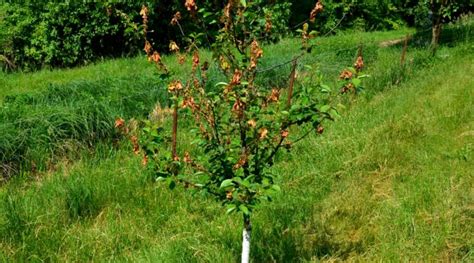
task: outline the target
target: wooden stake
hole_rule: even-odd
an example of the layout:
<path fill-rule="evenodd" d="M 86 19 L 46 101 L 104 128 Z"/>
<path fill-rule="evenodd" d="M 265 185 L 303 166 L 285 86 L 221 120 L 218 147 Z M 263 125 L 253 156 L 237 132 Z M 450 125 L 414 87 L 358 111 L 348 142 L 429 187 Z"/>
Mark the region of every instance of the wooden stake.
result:
<path fill-rule="evenodd" d="M 358 57 L 362 56 L 363 51 L 363 47 L 362 43 L 361 43 L 358 50 Z"/>
<path fill-rule="evenodd" d="M 405 64 L 406 56 L 408 45 L 409 38 L 409 34 L 407 34 L 404 42 L 404 46 L 402 51 L 401 60 L 401 65 L 403 66 Z"/>
<path fill-rule="evenodd" d="M 296 58 L 293 62 L 292 66 L 292 70 L 290 74 L 290 80 L 288 93 L 287 106 L 288 110 L 291 106 L 291 102 L 293 94 L 294 84 L 296 76 L 297 59 Z"/>
<path fill-rule="evenodd" d="M 173 115 L 172 134 L 172 156 L 174 160 L 177 156 L 177 136 L 178 118 L 178 104 L 176 100 L 174 107 Z"/>

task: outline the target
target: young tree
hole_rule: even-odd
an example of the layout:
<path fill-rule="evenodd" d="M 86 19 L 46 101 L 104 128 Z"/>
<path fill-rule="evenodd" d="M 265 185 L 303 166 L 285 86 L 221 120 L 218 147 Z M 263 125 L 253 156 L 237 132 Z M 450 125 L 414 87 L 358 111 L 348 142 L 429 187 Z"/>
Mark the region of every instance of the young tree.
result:
<path fill-rule="evenodd" d="M 471 10 L 473 5 L 472 1 L 466 0 L 426 0 L 425 4 L 429 4 L 432 17 L 432 39 L 431 44 L 434 51 L 435 51 L 439 43 L 442 29 L 443 22 L 450 21 L 454 20 L 460 15 Z"/>
<path fill-rule="evenodd" d="M 243 214 L 242 262 L 249 262 L 251 227 L 251 215 L 259 202 L 271 199 L 272 194 L 280 190 L 270 169 L 278 159 L 277 154 L 283 149 L 290 150 L 293 144 L 301 141 L 314 131 L 321 134 L 325 120 L 332 120 L 337 113 L 331 102 L 330 88 L 321 82 L 321 76 L 313 74 L 303 78 L 296 75 L 305 75 L 298 66 L 300 58 L 311 51 L 310 40 L 316 32 L 308 32 L 308 23 L 300 31 L 302 38 L 302 50 L 291 59 L 291 72 L 287 87 L 271 87 L 257 84 L 257 78 L 261 70 L 258 65 L 264 54 L 259 42 L 260 36 L 270 33 L 272 27 L 271 6 L 264 6 L 265 0 L 229 0 L 218 18 L 219 30 L 212 48 L 214 61 L 228 81 L 214 84 L 208 83 L 209 61 L 202 62 L 197 39 L 190 36 L 188 46 L 182 50 L 175 42 L 170 43 L 170 50 L 176 52 L 178 63 L 185 63 L 184 51 L 192 57 L 190 75 L 185 77 L 175 74 L 164 65 L 158 52 L 146 40 L 145 49 L 149 60 L 154 62 L 165 78 L 169 79 L 168 89 L 172 102 L 172 114 L 171 133 L 166 132 L 167 124 L 147 121 L 139 140 L 133 136 L 134 150 L 144 152 L 144 163 L 153 170 L 158 181 L 166 181 L 171 189 L 180 185 L 210 194 L 227 207 L 227 213 L 237 212 Z M 207 21 L 199 15 L 209 13 L 199 8 L 193 0 L 186 0 L 185 6 L 190 15 L 198 22 Z M 183 151 L 178 150 L 178 132 L 195 139 L 192 147 L 183 146 Z M 348 71 L 344 85 L 351 89 L 360 86 L 360 80 Z M 324 8 L 319 0 L 310 14 L 310 20 L 313 21 Z M 180 23 L 182 14 L 177 12 L 171 21 L 185 35 Z M 147 32 L 148 11 L 144 5 L 142 12 L 145 37 Z M 360 55 L 353 71 L 358 73 L 364 63 Z M 178 117 L 192 126 L 180 129 Z M 208 22 L 216 21 L 212 15 L 206 15 Z M 124 127 L 121 119 L 117 126 Z M 293 126 L 301 126 L 298 130 Z"/>
<path fill-rule="evenodd" d="M 432 22 L 433 20 L 432 29 L 432 40 L 431 44 L 434 50 L 437 46 L 438 45 L 441 32 L 442 20 L 444 11 L 447 7 L 450 0 L 430 0 L 430 8 L 432 15 Z"/>

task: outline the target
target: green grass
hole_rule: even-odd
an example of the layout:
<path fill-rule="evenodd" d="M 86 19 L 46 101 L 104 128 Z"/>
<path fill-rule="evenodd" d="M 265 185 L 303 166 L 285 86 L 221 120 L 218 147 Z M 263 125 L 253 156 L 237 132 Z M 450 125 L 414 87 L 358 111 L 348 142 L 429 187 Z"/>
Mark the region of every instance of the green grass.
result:
<path fill-rule="evenodd" d="M 0 108 L 0 133 L 5 135 L 0 137 L 0 173 L 9 177 L 20 171 L 43 170 L 51 168 L 63 157 L 76 158 L 77 154 L 70 156 L 80 149 L 89 149 L 99 142 L 106 141 L 110 142 L 119 137 L 114 127 L 114 120 L 119 116 L 127 118 L 144 118 L 157 101 L 166 101 L 165 90 L 160 87 L 156 87 L 157 80 L 149 77 L 145 78 L 138 76 L 123 78 L 109 78 L 105 77 L 96 81 L 80 81 L 59 85 L 52 85 L 40 92 L 7 96 Z M 145 92 L 142 87 L 149 87 Z"/>
<path fill-rule="evenodd" d="M 0 100 L 9 95 L 14 95 L 20 93 L 45 90 L 50 84 L 66 84 L 70 83 L 72 79 L 77 80 L 99 81 L 105 77 L 112 77 L 116 78 L 133 77 L 137 75 L 149 76 L 154 74 L 155 69 L 142 57 L 110 60 L 100 62 L 87 66 L 70 69 L 63 69 L 45 70 L 37 72 L 24 74 L 20 72 L 10 74 L 0 73 Z M 413 30 L 405 30 L 371 33 L 349 33 L 339 36 L 322 38 L 317 41 L 318 45 L 316 52 L 320 51 L 331 52 L 335 49 L 351 49 L 351 56 L 354 56 L 358 46 L 361 42 L 373 44 L 385 40 L 396 39 L 402 37 Z M 280 62 L 282 58 L 289 58 L 299 46 L 299 40 L 285 40 L 277 45 L 264 48 L 268 52 L 278 52 L 270 59 L 264 58 L 265 65 L 272 65 L 275 60 Z M 173 56 L 164 56 L 165 62 L 171 68 L 179 71 L 181 67 L 176 62 Z M 209 58 L 208 52 L 206 52 L 205 57 Z M 328 59 L 321 62 L 331 62 Z M 346 58 L 350 62 L 353 58 Z"/>
<path fill-rule="evenodd" d="M 324 136 L 312 136 L 305 144 L 297 145 L 290 155 L 279 155 L 281 162 L 274 170 L 284 191 L 275 196 L 274 203 L 264 203 L 255 213 L 251 256 L 254 262 L 286 262 L 347 260 L 364 262 L 383 261 L 473 261 L 473 232 L 474 110 L 472 99 L 474 95 L 472 42 L 452 47 L 442 47 L 436 58 L 428 58 L 426 50 L 410 48 L 408 66 L 401 71 L 399 65 L 400 47 L 382 49 L 373 47 L 367 50 L 368 71 L 372 76 L 366 85 L 365 95 L 353 99 L 341 118 L 327 127 Z M 99 261 L 192 262 L 234 262 L 239 260 L 241 235 L 241 218 L 237 215 L 226 216 L 224 209 L 205 196 L 187 191 L 169 191 L 164 185 L 153 183 L 125 142 L 117 149 L 101 143 L 92 155 L 83 155 L 74 162 L 61 164 L 54 170 L 34 179 L 27 173 L 18 175 L 0 189 L 0 261 Z M 331 38 L 319 48 L 329 51 L 319 55 L 324 63 L 335 61 L 335 68 L 351 64 L 358 39 L 355 35 Z M 118 61 L 79 69 L 49 73 L 87 76 L 77 72 L 93 72 L 95 68 L 104 67 L 94 83 L 109 70 L 109 63 L 123 63 Z M 266 52 L 278 55 L 284 60 L 285 50 L 294 45 L 294 40 L 286 40 L 280 45 L 267 48 Z M 330 53 L 330 45 L 344 42 L 348 37 L 348 53 Z M 151 74 L 144 62 L 142 71 L 139 66 L 132 68 L 141 74 Z M 339 70 L 324 72 L 329 80 L 335 77 Z M 42 94 L 49 89 L 38 84 L 35 89 Z M 129 74 L 118 66 L 116 76 Z M 365 34 L 379 42 L 379 34 Z M 390 39 L 396 36 L 392 33 L 380 33 Z M 60 100 L 64 106 L 75 101 Z M 132 116 L 136 109 L 126 111 Z"/>
<path fill-rule="evenodd" d="M 77 149 L 87 151 L 94 145 L 117 137 L 113 124 L 115 118 L 119 116 L 126 118 L 143 118 L 157 102 L 166 105 L 168 100 L 165 95 L 166 85 L 156 74 L 153 66 L 147 63 L 145 58 L 137 58 L 113 60 L 85 67 L 68 70 L 63 69 L 24 74 L 18 73 L 3 75 L 0 81 L 3 87 L 0 93 L 0 134 L 6 134 L 0 138 L 0 177 L 10 177 L 20 172 L 54 169 L 58 162 L 78 158 Z M 328 80 L 332 81 L 336 79 L 341 69 L 352 64 L 360 43 L 364 43 L 364 52 L 366 63 L 380 70 L 383 62 L 389 60 L 385 57 L 399 56 L 399 48 L 389 49 L 382 49 L 378 46 L 380 41 L 401 37 L 408 30 L 387 32 L 350 34 L 318 39 L 314 52 L 303 59 L 302 64 L 308 64 L 319 67 Z M 281 43 L 265 47 L 266 58 L 262 61 L 261 68 L 265 69 L 289 60 L 296 53 L 300 39 L 285 39 Z M 257 82 L 264 85 L 275 86 L 285 86 L 290 69 L 288 64 L 260 74 Z M 173 56 L 165 56 L 165 62 L 173 71 L 182 76 L 189 67 L 190 62 L 183 66 L 177 64 Z M 225 80 L 220 72 L 213 66 L 210 71 L 209 89 L 215 83 Z M 210 59 L 210 52 L 204 51 L 202 55 L 203 59 Z M 383 67 L 394 68 L 389 63 Z M 381 54 L 385 56 L 382 60 L 378 59 Z"/>

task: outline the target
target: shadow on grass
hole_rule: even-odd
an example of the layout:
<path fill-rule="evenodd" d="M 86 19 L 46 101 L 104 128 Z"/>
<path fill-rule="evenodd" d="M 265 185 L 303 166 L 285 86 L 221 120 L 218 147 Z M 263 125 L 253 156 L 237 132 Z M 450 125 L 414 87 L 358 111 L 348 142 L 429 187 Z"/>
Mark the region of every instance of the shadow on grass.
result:
<path fill-rule="evenodd" d="M 347 220 L 352 220 L 352 214 L 339 214 L 326 218 L 313 218 L 312 216 L 321 214 L 320 208 L 315 207 L 309 202 L 304 204 L 300 203 L 290 206 L 283 206 L 271 209 L 273 211 L 268 215 L 273 220 L 266 222 L 272 222 L 272 226 L 259 225 L 255 225 L 254 230 L 254 235 L 252 247 L 252 258 L 257 262 L 296 262 L 327 259 L 332 258 L 347 259 L 356 254 L 360 254 L 364 253 L 366 246 L 362 240 L 350 238 L 348 232 L 343 232 L 347 237 L 335 230 L 340 222 L 341 217 Z"/>

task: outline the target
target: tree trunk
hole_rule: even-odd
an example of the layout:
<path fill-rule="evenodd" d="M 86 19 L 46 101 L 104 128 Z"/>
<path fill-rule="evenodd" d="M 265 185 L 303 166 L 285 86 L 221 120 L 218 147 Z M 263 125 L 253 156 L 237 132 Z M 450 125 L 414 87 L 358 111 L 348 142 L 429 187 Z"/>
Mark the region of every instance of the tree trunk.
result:
<path fill-rule="evenodd" d="M 434 55 L 438 46 L 440 38 L 440 36 L 442 28 L 442 8 L 448 5 L 448 0 L 431 0 L 431 11 L 433 15 L 432 36 L 431 49 L 432 47 L 433 55 Z"/>
<path fill-rule="evenodd" d="M 244 224 L 243 233 L 242 250 L 241 263 L 249 263 L 250 253 L 251 232 L 251 226 L 250 219 L 249 217 L 244 215 Z"/>
<path fill-rule="evenodd" d="M 436 50 L 439 43 L 440 36 L 442 27 L 441 22 L 441 17 L 439 17 L 433 26 L 432 31 L 432 43 L 431 43 L 433 50 Z"/>

